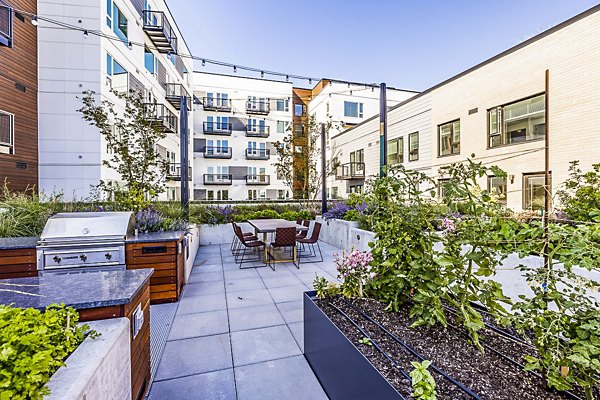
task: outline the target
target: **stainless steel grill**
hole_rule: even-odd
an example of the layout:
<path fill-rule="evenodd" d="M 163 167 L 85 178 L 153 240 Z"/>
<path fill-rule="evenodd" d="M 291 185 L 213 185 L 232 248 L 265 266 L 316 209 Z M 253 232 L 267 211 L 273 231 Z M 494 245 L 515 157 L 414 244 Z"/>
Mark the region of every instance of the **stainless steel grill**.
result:
<path fill-rule="evenodd" d="M 59 213 L 53 216 L 47 221 L 37 246 L 37 266 L 40 273 L 67 273 L 106 270 L 125 269 L 125 239 L 133 234 L 134 220 L 132 212 L 77 212 L 73 213 Z"/>

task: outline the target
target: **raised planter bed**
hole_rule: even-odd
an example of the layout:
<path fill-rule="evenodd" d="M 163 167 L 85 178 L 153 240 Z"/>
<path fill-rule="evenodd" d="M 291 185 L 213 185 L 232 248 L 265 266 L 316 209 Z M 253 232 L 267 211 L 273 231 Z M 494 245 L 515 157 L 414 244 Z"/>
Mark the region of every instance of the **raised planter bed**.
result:
<path fill-rule="evenodd" d="M 432 363 L 429 369 L 437 384 L 438 399 L 543 400 L 586 398 L 581 391 L 575 390 L 574 394 L 547 390 L 539 376 L 523 371 L 517 363 L 522 362 L 522 356 L 535 350 L 488 329 L 482 331 L 482 342 L 486 347 L 483 354 L 467 341 L 464 331 L 459 327 L 412 328 L 406 309 L 392 313 L 384 311 L 385 305 L 373 300 L 364 299 L 348 301 L 342 298 L 315 300 L 315 292 L 307 292 L 304 296 L 304 352 L 308 361 L 330 399 L 411 399 L 411 383 L 407 376 L 412 369 L 410 362 L 428 358 Z M 360 343 L 366 336 L 372 344 Z"/>

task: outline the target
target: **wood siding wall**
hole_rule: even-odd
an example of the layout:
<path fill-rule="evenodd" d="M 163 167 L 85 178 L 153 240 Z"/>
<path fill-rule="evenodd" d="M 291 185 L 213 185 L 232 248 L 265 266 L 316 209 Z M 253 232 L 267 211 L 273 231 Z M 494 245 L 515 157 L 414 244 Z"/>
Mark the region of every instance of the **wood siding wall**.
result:
<path fill-rule="evenodd" d="M 13 154 L 0 154 L 0 186 L 6 180 L 12 190 L 22 191 L 29 187 L 37 187 L 38 179 L 38 133 L 37 100 L 37 30 L 30 22 L 29 17 L 20 18 L 14 17 L 13 25 L 14 29 L 13 48 L 0 47 L 0 110 L 14 114 L 14 143 Z M 37 15 L 37 0 L 9 0 L 8 4 L 13 7 Z"/>

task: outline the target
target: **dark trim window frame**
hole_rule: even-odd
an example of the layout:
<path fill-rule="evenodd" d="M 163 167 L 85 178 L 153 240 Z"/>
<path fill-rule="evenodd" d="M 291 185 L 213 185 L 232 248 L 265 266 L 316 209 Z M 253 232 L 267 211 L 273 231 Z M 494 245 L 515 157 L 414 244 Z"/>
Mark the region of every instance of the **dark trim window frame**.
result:
<path fill-rule="evenodd" d="M 446 194 L 446 184 L 450 182 L 450 178 L 440 178 L 439 180 L 438 178 L 437 191 L 437 195 L 439 200 L 443 200 L 445 198 Z"/>
<path fill-rule="evenodd" d="M 364 103 L 358 102 L 356 102 L 344 101 L 344 116 L 346 117 L 357 118 L 363 118 L 364 114 Z"/>
<path fill-rule="evenodd" d="M 545 176 L 544 172 L 538 172 L 534 173 L 523 173 L 523 210 L 541 210 L 544 206 L 544 192 L 545 188 L 544 186 Z M 549 187 L 550 193 L 552 189 L 552 182 L 550 178 Z"/>
<path fill-rule="evenodd" d="M 0 110 L 0 154 L 14 154 L 14 132 L 15 128 L 14 119 L 14 114 L 4 111 Z"/>
<path fill-rule="evenodd" d="M 545 93 L 539 93 L 534 95 L 492 108 L 487 110 L 488 149 L 493 148 L 516 144 L 525 143 L 537 140 L 543 140 L 545 136 Z"/>
<path fill-rule="evenodd" d="M 419 132 L 414 132 L 408 135 L 408 161 L 418 161 L 419 159 Z"/>
<path fill-rule="evenodd" d="M 402 164 L 404 161 L 404 137 L 400 137 L 388 141 L 387 148 L 388 150 L 387 155 L 387 165 Z"/>
<path fill-rule="evenodd" d="M 460 154 L 460 119 L 457 119 L 438 125 L 438 157 L 442 157 Z"/>
<path fill-rule="evenodd" d="M 492 176 L 488 176 L 487 183 L 487 189 L 489 193 L 498 196 L 499 203 L 505 205 L 507 204 L 507 193 L 508 181 L 506 176 L 502 177 Z"/>
<path fill-rule="evenodd" d="M 13 10 L 9 4 L 3 0 L 0 0 L 0 46 L 3 46 L 11 48 L 13 47 L 13 37 L 14 33 L 13 24 Z"/>

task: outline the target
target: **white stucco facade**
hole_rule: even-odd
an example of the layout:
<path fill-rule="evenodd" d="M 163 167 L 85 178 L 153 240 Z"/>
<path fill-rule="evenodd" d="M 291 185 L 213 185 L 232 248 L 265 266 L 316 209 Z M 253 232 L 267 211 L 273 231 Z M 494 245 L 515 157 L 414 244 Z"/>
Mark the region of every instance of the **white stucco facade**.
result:
<path fill-rule="evenodd" d="M 100 180 L 120 182 L 120 178 L 114 170 L 101 164 L 110 157 L 105 141 L 98 129 L 89 125 L 77 110 L 81 108 L 81 93 L 89 90 L 96 93 L 97 101 L 110 100 L 118 108 L 122 106 L 111 90 L 138 90 L 144 94 L 145 101 L 156 104 L 156 112 L 163 121 L 168 121 L 169 130 L 166 137 L 157 144 L 160 155 L 174 163 L 171 172 L 165 174 L 167 191 L 160 196 L 162 200 L 179 198 L 180 194 L 180 182 L 173 178 L 180 169 L 174 164 L 180 161 L 179 110 L 166 100 L 167 90 L 178 92 L 181 88 L 192 95 L 191 79 L 192 64 L 190 58 L 175 56 L 190 53 L 164 0 L 96 0 L 84 2 L 73 0 L 45 1 L 38 1 L 39 15 L 78 27 L 89 32 L 61 28 L 40 19 L 38 28 L 39 76 L 39 187 L 44 193 L 63 192 L 66 199 L 87 197 Z M 169 55 L 166 50 L 159 50 L 144 28 L 144 23 L 161 25 L 164 17 L 176 38 L 176 49 Z M 190 132 L 193 127 L 193 113 L 189 112 Z M 101 36 L 92 33 L 100 31 Z M 193 152 L 190 145 L 190 159 Z M 152 10 L 154 14 L 143 11 Z"/>
<path fill-rule="evenodd" d="M 194 200 L 246 200 L 285 199 L 291 196 L 290 190 L 283 181 L 277 178 L 276 170 L 273 164 L 278 158 L 273 143 L 280 142 L 291 134 L 292 112 L 292 83 L 255 78 L 199 72 L 194 72 L 194 93 L 197 100 L 194 113 Z"/>

